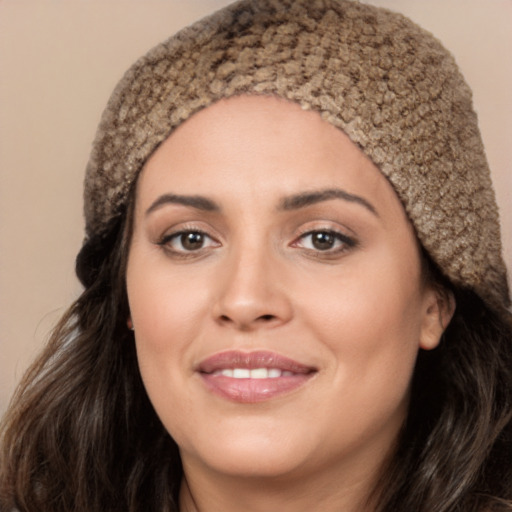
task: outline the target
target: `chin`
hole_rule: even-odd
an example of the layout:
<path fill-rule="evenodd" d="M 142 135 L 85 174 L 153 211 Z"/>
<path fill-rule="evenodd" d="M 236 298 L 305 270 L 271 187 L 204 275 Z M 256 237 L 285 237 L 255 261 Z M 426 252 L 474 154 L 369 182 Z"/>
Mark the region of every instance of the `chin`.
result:
<path fill-rule="evenodd" d="M 282 433 L 288 431 L 281 428 L 259 425 L 259 428 L 244 429 L 233 428 L 225 430 L 225 434 L 219 433 L 207 436 L 202 442 L 197 440 L 190 446 L 185 442 L 179 443 L 181 447 L 180 451 L 185 468 L 188 460 L 195 460 L 216 472 L 231 476 L 260 478 L 285 476 L 293 473 L 309 459 L 310 455 L 304 442 L 299 442 L 299 438 L 305 436 L 287 436 Z"/>

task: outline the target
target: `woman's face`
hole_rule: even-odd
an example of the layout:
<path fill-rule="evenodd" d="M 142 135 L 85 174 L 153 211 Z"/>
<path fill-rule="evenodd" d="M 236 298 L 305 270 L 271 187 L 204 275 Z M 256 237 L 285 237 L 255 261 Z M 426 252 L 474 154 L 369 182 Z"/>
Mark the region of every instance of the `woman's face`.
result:
<path fill-rule="evenodd" d="M 394 191 L 378 170 L 343 133 L 314 114 L 286 101 L 267 97 L 240 97 L 222 101 L 196 114 L 177 129 L 149 159 L 138 181 L 133 232 L 127 271 L 128 296 L 142 378 L 154 408 L 179 447 L 186 472 L 200 471 L 226 475 L 296 477 L 313 473 L 347 474 L 356 479 L 376 468 L 388 452 L 406 416 L 409 386 L 418 348 L 434 348 L 441 333 L 435 293 L 421 284 L 420 256 L 414 232 Z"/>

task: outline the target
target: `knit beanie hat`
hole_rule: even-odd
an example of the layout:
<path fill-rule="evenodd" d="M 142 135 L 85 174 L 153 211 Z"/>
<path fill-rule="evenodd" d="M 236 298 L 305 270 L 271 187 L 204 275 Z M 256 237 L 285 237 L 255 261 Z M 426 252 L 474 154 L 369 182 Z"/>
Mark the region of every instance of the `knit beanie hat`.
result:
<path fill-rule="evenodd" d="M 175 128 L 196 112 L 223 98 L 245 94 L 273 95 L 298 103 L 302 108 L 318 111 L 325 120 L 344 131 L 390 181 L 402 203 L 424 248 L 451 283 L 474 290 L 489 306 L 503 309 L 510 304 L 505 266 L 501 254 L 500 232 L 497 207 L 470 91 L 449 52 L 430 34 L 400 14 L 351 0 L 241 0 L 185 29 L 148 52 L 129 69 L 116 88 L 103 115 L 86 172 L 85 191 L 86 247 L 104 237 L 113 221 L 124 214 L 129 192 L 147 159 Z"/>

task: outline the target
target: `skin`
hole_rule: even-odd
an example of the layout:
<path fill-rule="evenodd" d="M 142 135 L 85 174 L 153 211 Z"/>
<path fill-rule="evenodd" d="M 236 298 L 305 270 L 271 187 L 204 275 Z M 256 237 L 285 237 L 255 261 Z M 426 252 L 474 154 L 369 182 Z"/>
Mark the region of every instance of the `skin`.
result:
<path fill-rule="evenodd" d="M 376 508 L 366 502 L 406 416 L 411 377 L 418 350 L 435 348 L 452 311 L 432 288 L 423 284 L 418 243 L 400 202 L 386 179 L 346 135 L 314 114 L 286 101 L 268 97 L 239 97 L 221 101 L 199 112 L 179 127 L 148 160 L 137 185 L 133 234 L 127 266 L 127 289 L 140 369 L 147 392 L 161 420 L 179 446 L 185 473 L 180 499 L 181 511 L 368 511 Z M 228 349 L 269 350 L 315 368 L 313 377 L 293 391 L 258 403 L 239 403 L 212 393 L 196 370 L 201 360 Z M 328 197 L 307 205 L 290 204 L 290 196 L 335 189 L 352 196 Z M 216 204 L 216 210 L 205 210 L 201 204 L 178 204 L 161 199 L 165 195 L 200 196 Z M 207 233 L 194 245 L 183 246 L 183 231 Z M 311 232 L 332 234 L 333 246 L 315 244 Z"/>

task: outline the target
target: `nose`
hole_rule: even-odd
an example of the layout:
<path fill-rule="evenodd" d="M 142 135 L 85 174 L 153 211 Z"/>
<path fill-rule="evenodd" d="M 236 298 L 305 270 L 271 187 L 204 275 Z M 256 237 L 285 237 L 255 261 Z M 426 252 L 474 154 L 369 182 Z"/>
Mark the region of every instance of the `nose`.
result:
<path fill-rule="evenodd" d="M 282 273 L 275 258 L 256 250 L 247 250 L 242 254 L 234 255 L 224 262 L 224 267 L 218 275 L 219 282 L 217 296 L 214 303 L 213 312 L 216 322 L 222 325 L 231 327 L 241 331 L 251 331 L 263 328 L 271 328 L 288 323 L 293 315 L 292 305 Z"/>

